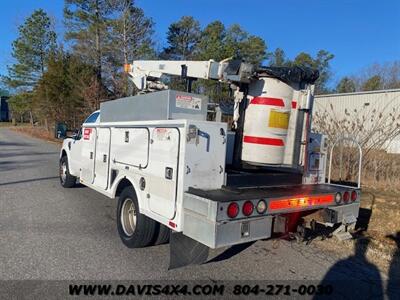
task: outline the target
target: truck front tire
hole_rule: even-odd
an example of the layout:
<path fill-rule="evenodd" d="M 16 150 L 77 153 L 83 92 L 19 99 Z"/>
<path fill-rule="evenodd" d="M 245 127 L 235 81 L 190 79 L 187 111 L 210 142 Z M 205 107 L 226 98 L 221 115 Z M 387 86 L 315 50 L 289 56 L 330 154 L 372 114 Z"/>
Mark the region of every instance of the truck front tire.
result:
<path fill-rule="evenodd" d="M 65 188 L 70 188 L 76 185 L 76 177 L 70 174 L 69 172 L 68 161 L 67 156 L 62 156 L 62 157 L 60 160 L 59 170 L 60 180 L 61 185 Z"/>
<path fill-rule="evenodd" d="M 138 248 L 145 247 L 151 244 L 155 235 L 157 222 L 140 213 L 137 197 L 133 186 L 129 186 L 124 188 L 119 197 L 117 208 L 117 226 L 119 235 L 123 243 L 129 248 Z"/>

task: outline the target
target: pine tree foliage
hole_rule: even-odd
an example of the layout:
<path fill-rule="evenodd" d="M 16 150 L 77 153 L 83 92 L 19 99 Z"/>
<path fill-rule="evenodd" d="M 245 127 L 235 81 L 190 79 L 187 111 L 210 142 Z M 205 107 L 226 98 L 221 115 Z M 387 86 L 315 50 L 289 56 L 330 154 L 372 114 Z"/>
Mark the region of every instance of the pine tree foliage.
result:
<path fill-rule="evenodd" d="M 6 85 L 12 88 L 21 89 L 27 91 L 31 90 L 36 84 L 46 70 L 46 65 L 49 54 L 56 46 L 56 34 L 53 29 L 53 25 L 47 13 L 40 9 L 33 12 L 18 29 L 19 35 L 17 39 L 12 43 L 12 55 L 16 62 L 12 65 L 8 67 L 8 76 L 5 80 Z"/>
<path fill-rule="evenodd" d="M 102 70 L 105 60 L 105 52 L 106 38 L 108 27 L 108 22 L 111 12 L 109 0 L 65 0 L 64 17 L 64 22 L 67 30 L 65 36 L 65 40 L 72 42 L 72 48 L 75 53 L 82 58 L 83 61 L 93 65 L 96 69 L 97 80 L 101 83 L 103 77 Z M 100 93 L 100 88 L 98 92 Z"/>
<path fill-rule="evenodd" d="M 184 16 L 178 21 L 170 25 L 167 32 L 167 38 L 168 46 L 164 50 L 163 56 L 170 59 L 181 60 L 189 60 L 193 58 L 195 50 L 200 38 L 201 32 L 200 23 L 191 16 Z"/>
<path fill-rule="evenodd" d="M 348 77 L 345 77 L 341 79 L 336 88 L 336 92 L 339 93 L 348 93 L 355 92 L 356 90 L 356 86 L 355 81 Z"/>
<path fill-rule="evenodd" d="M 330 66 L 330 62 L 335 56 L 329 52 L 325 50 L 319 50 L 314 58 L 310 53 L 303 52 L 299 53 L 293 60 L 288 59 L 282 49 L 277 48 L 274 52 L 270 54 L 269 61 L 269 65 L 274 66 L 287 66 L 285 67 L 295 66 L 306 67 L 319 70 L 320 75 L 318 79 L 315 84 L 315 94 L 321 94 L 330 92 L 328 85 L 328 83 L 332 77 L 332 74 Z"/>

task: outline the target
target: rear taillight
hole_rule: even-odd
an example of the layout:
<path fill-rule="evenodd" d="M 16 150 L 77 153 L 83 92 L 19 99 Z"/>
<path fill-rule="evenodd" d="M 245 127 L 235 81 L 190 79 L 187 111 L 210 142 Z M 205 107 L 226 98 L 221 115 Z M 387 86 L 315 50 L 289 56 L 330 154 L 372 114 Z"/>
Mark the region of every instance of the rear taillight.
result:
<path fill-rule="evenodd" d="M 266 209 L 267 209 L 267 205 L 265 201 L 264 200 L 260 200 L 257 204 L 256 209 L 259 214 L 261 214 L 265 213 Z"/>
<path fill-rule="evenodd" d="M 338 205 L 341 201 L 342 199 L 342 197 L 341 193 L 336 193 L 335 197 L 335 201 Z"/>
<path fill-rule="evenodd" d="M 234 218 L 238 215 L 239 211 L 239 207 L 237 203 L 235 202 L 231 202 L 233 203 L 230 203 L 227 209 L 227 214 L 229 218 Z"/>
<path fill-rule="evenodd" d="M 350 194 L 347 190 L 346 192 L 344 192 L 343 196 L 343 200 L 344 202 L 348 202 L 350 199 Z"/>
<path fill-rule="evenodd" d="M 250 201 L 246 201 L 243 205 L 242 209 L 243 215 L 248 216 L 249 216 L 253 213 L 254 207 L 253 203 Z"/>
<path fill-rule="evenodd" d="M 356 201 L 358 196 L 356 191 L 352 191 L 351 195 L 351 199 L 352 201 Z"/>

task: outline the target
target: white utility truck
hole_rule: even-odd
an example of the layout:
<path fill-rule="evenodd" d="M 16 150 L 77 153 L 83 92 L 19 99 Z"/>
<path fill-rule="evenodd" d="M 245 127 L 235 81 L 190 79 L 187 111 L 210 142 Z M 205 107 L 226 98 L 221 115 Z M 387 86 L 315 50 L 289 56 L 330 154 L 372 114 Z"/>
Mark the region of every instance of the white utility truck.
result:
<path fill-rule="evenodd" d="M 134 96 L 101 103 L 100 109 L 87 118 L 78 134 L 64 140 L 60 156 L 60 180 L 63 187 L 73 187 L 77 181 L 111 198 L 118 198 L 117 213 L 117 228 L 123 243 L 129 247 L 144 247 L 170 241 L 170 268 L 206 261 L 209 249 L 269 238 L 279 233 L 302 232 L 299 219 L 306 215 L 314 215 L 317 222 L 332 226 L 339 223 L 336 233 L 349 236 L 348 229 L 354 227 L 360 207 L 360 182 L 354 186 L 336 184 L 326 181 L 327 141 L 323 135 L 310 132 L 313 101 L 313 84 L 318 77 L 318 71 L 301 68 L 256 67 L 238 60 L 226 60 L 219 62 L 211 61 L 136 61 L 124 67 L 141 94 Z M 232 91 L 233 105 L 233 128 L 227 128 L 227 123 L 207 120 L 208 100 L 206 96 L 191 93 L 192 81 L 197 79 L 217 81 L 228 84 Z M 169 90 L 163 79 L 165 75 L 181 77 L 187 84 L 187 92 Z"/>

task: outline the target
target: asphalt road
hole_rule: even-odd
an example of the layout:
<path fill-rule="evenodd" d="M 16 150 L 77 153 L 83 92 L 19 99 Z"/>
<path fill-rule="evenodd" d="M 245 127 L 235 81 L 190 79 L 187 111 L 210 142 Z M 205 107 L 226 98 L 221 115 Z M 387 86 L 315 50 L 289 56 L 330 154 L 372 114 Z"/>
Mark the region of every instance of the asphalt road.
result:
<path fill-rule="evenodd" d="M 191 279 L 220 280 L 322 280 L 328 273 L 344 279 L 350 277 L 355 278 L 374 279 L 376 273 L 367 262 L 350 259 L 339 263 L 335 257 L 320 250 L 312 242 L 309 246 L 285 241 L 259 241 L 247 247 L 238 247 L 210 252 L 210 262 L 202 265 L 186 267 L 168 271 L 169 255 L 169 246 L 165 245 L 139 249 L 128 249 L 121 242 L 117 233 L 115 220 L 116 202 L 86 187 L 65 189 L 60 186 L 58 176 L 59 145 L 54 144 L 28 137 L 4 128 L 0 130 L 0 280 L 8 279 L 107 280 Z"/>

